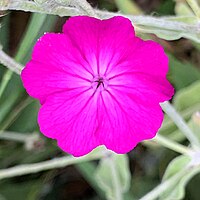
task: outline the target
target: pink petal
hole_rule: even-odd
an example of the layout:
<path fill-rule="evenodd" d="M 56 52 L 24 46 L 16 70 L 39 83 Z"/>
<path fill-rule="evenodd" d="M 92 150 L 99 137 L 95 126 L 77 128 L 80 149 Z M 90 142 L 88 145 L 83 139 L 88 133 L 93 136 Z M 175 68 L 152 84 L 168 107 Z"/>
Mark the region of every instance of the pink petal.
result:
<path fill-rule="evenodd" d="M 126 58 L 127 59 L 122 59 L 119 63 L 111 68 L 110 69 L 107 74 L 110 76 L 118 75 L 121 74 L 125 72 L 139 72 L 150 75 L 166 78 L 167 73 L 169 69 L 168 65 L 169 65 L 168 57 L 167 56 L 164 51 L 163 47 L 157 43 L 153 41 L 144 41 L 139 39 L 138 41 L 137 39 L 137 48 L 131 51 L 130 48 Z M 132 46 L 131 42 L 128 46 Z"/>
<path fill-rule="evenodd" d="M 174 93 L 174 89 L 167 79 L 159 76 L 144 74 L 145 73 L 129 72 L 124 72 L 124 73 L 111 77 L 109 81 L 109 87 L 111 88 L 122 92 L 126 92 L 143 102 L 145 102 L 151 104 L 157 104 L 165 101 L 171 99 Z"/>
<path fill-rule="evenodd" d="M 75 156 L 79 156 L 84 155 L 88 153 L 93 149 L 101 144 L 96 137 L 96 132 L 98 132 L 98 121 L 96 117 L 97 113 L 96 99 L 93 95 L 94 91 L 87 88 L 81 89 L 83 90 L 77 89 L 68 91 L 54 94 L 48 97 L 46 101 L 41 108 L 39 113 L 38 120 L 40 127 L 41 132 L 46 136 L 50 138 L 58 140 L 58 146 L 63 150 Z"/>
<path fill-rule="evenodd" d="M 148 104 L 142 103 L 138 99 L 134 99 L 127 95 L 126 92 L 122 93 L 117 91 L 109 91 L 101 94 L 100 103 L 101 107 L 99 111 L 99 119 L 101 122 L 101 126 L 99 130 L 99 137 L 101 142 L 109 149 L 114 151 L 118 153 L 126 153 L 133 149 L 138 143 L 144 140 L 153 138 L 160 127 L 163 119 L 163 115 L 161 107 L 158 104 L 154 105 L 148 106 Z"/>
<path fill-rule="evenodd" d="M 68 35 L 80 51 L 84 53 L 85 57 L 93 68 L 94 73 L 95 75 L 99 73 L 103 74 L 111 67 L 116 65 L 121 60 L 126 58 L 128 53 L 130 52 L 132 53 L 137 46 L 140 39 L 135 36 L 134 29 L 131 23 L 131 21 L 126 18 L 118 16 L 105 20 L 101 20 L 90 17 L 84 16 L 74 17 L 69 19 L 64 26 L 63 31 L 66 35 Z"/>
<path fill-rule="evenodd" d="M 37 43 L 34 48 L 32 59 L 25 67 L 22 72 L 22 78 L 24 86 L 29 94 L 30 95 L 35 98 L 38 98 L 43 103 L 48 95 L 56 92 L 63 91 L 70 88 L 74 88 L 81 87 L 87 85 L 92 77 L 91 73 L 91 69 L 83 60 L 81 56 L 73 46 L 67 36 L 63 34 L 45 34 Z"/>
<path fill-rule="evenodd" d="M 93 74 L 97 74 L 97 64 L 98 44 L 98 38 L 100 31 L 101 24 L 101 20 L 95 18 L 84 16 L 76 16 L 78 17 L 73 17 L 66 21 L 65 25 L 63 27 L 63 31 L 71 40 L 73 44 L 79 51 L 92 68 L 93 70 Z"/>
<path fill-rule="evenodd" d="M 135 36 L 134 28 L 132 25 L 131 21 L 129 19 L 122 17 L 118 16 L 105 20 L 102 21 L 102 28 L 99 46 L 100 51 L 99 52 L 99 58 L 100 74 L 106 74 L 109 70 L 117 65 L 123 61 L 121 60 L 126 60 L 128 55 L 133 52 L 138 48 L 138 44 L 140 43 L 140 39 Z"/>

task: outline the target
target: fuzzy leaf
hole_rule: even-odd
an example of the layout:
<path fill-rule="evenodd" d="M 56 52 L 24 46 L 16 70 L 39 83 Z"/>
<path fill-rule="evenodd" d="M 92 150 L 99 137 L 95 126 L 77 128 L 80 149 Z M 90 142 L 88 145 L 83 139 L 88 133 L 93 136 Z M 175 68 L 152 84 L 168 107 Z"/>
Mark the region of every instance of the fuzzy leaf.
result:
<path fill-rule="evenodd" d="M 200 80 L 200 70 L 199 70 L 190 63 L 183 63 L 181 62 L 172 55 L 170 54 L 168 54 L 169 59 L 170 63 L 169 79 L 175 87 L 176 91 L 186 87 L 187 86 L 188 86 L 194 82 L 198 80 Z"/>
<path fill-rule="evenodd" d="M 181 38 L 186 38 L 194 41 L 198 43 L 200 43 L 200 33 L 195 33 L 191 32 L 189 33 L 175 30 L 171 30 L 163 29 L 155 27 L 147 27 L 143 26 L 145 27 L 139 27 L 139 30 L 144 33 L 149 33 L 154 34 L 160 38 L 167 40 L 177 40 Z"/>
<path fill-rule="evenodd" d="M 177 157 L 170 162 L 167 168 L 163 177 L 163 181 L 167 180 L 169 178 L 184 168 L 191 160 L 188 156 L 180 156 L 178 157 Z"/>
<path fill-rule="evenodd" d="M 116 168 L 116 173 L 117 173 L 120 184 L 121 192 L 124 193 L 129 189 L 131 176 L 130 173 L 128 159 L 127 155 L 122 155 L 112 154 L 113 156 L 112 158 L 108 157 L 102 159 L 97 169 L 96 174 L 97 181 L 100 187 L 105 191 L 107 198 L 111 200 L 115 200 L 116 198 L 114 193 L 115 189 L 114 183 L 113 182 L 112 171 L 110 163 L 110 159 L 113 159 L 114 164 Z"/>
<path fill-rule="evenodd" d="M 195 115 L 194 113 L 190 122 L 190 126 L 194 134 L 198 137 L 200 143 L 200 112 L 196 112 Z"/>
<path fill-rule="evenodd" d="M 181 111 L 190 107 L 196 104 L 199 104 L 200 102 L 200 81 L 196 81 L 196 82 L 189 86 L 177 92 L 173 103 L 177 110 Z"/>
<path fill-rule="evenodd" d="M 127 14 L 131 14 L 138 15 L 142 14 L 142 10 L 138 7 L 136 3 L 130 0 L 115 0 L 117 6 L 123 13 Z"/>
<path fill-rule="evenodd" d="M 163 177 L 163 181 L 164 181 L 180 172 L 181 171 L 185 172 L 184 175 L 179 177 L 176 181 L 172 182 L 170 187 L 163 193 L 160 196 L 160 200 L 166 200 L 173 199 L 180 200 L 184 198 L 185 194 L 185 188 L 187 184 L 192 178 L 194 176 L 198 173 L 200 172 L 200 168 L 197 166 L 193 167 L 189 167 L 185 168 L 190 162 L 191 160 L 189 157 L 185 156 L 180 156 L 176 158 L 169 164 L 169 165 Z"/>
<path fill-rule="evenodd" d="M 189 15 L 187 16 L 194 16 L 194 13 L 193 12 L 186 2 L 182 1 L 184 2 L 179 1 L 181 2 L 177 1 L 175 8 L 175 12 L 176 14 L 181 16 L 181 15 L 185 16 Z"/>
<path fill-rule="evenodd" d="M 0 7 L 5 7 L 9 4 L 9 0 L 1 0 L 0 3 Z"/>
<path fill-rule="evenodd" d="M 200 43 L 200 31 L 198 27 L 198 22 L 199 24 L 198 18 L 194 16 L 177 16 L 179 17 L 157 18 L 150 18 L 145 21 L 140 22 L 140 20 L 136 21 L 135 25 L 137 25 L 139 29 L 137 30 L 144 33 L 152 33 L 163 39 L 168 40 L 175 40 L 179 39 L 183 37 L 184 38 L 190 39 L 198 43 Z M 161 22 L 165 24 L 165 27 L 161 26 Z M 134 19 L 133 22 L 134 24 Z"/>

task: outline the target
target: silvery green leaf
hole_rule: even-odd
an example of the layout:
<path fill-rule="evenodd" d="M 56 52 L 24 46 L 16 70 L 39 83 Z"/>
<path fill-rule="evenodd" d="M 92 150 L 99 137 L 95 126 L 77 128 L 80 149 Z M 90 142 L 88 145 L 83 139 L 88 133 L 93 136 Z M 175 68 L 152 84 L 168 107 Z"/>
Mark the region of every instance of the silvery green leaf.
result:
<path fill-rule="evenodd" d="M 128 0 L 115 0 L 116 4 L 120 11 L 121 11 L 126 14 L 129 14 L 138 15 L 142 14 L 142 11 L 137 5 L 134 1 Z"/>
<path fill-rule="evenodd" d="M 194 16 L 194 14 L 190 7 L 189 6 L 186 1 L 177 1 L 176 4 L 175 8 L 175 12 L 177 15 L 190 16 Z"/>
<path fill-rule="evenodd" d="M 185 38 L 190 39 L 198 43 L 200 43 L 200 29 L 199 32 L 192 32 L 194 31 L 189 32 L 185 32 L 178 30 L 170 30 L 166 28 L 166 29 L 158 27 L 144 26 L 139 26 L 138 29 L 139 27 L 138 31 L 140 31 L 144 33 L 149 33 L 154 34 L 160 38 L 167 40 L 176 40 L 181 38 Z"/>
<path fill-rule="evenodd" d="M 196 104 L 196 105 L 200 103 L 200 97 L 199 99 L 200 89 L 200 81 L 196 81 L 196 82 L 189 86 L 177 92 L 174 99 L 173 103 L 177 110 L 181 111 L 185 109 L 187 109 L 192 106 Z"/>
<path fill-rule="evenodd" d="M 5 7 L 9 4 L 9 0 L 1 0 L 0 3 L 0 7 Z"/>
<path fill-rule="evenodd" d="M 34 0 L 34 2 L 38 4 L 42 4 L 48 1 L 49 0 Z"/>
<path fill-rule="evenodd" d="M 105 158 L 101 160 L 96 172 L 96 178 L 99 185 L 106 194 L 107 198 L 111 200 L 115 200 L 116 199 L 115 194 L 115 186 L 114 179 L 112 176 L 113 173 L 112 172 L 111 162 L 115 165 L 117 177 L 119 181 L 120 185 L 120 189 L 119 187 L 121 193 L 124 193 L 129 189 L 131 177 L 129 168 L 129 164 L 127 155 L 122 155 L 112 154 L 112 157 L 105 157 Z"/>
<path fill-rule="evenodd" d="M 192 118 L 190 123 L 192 124 L 190 126 L 194 134 L 198 137 L 198 138 L 200 142 L 200 111 L 197 111 L 197 112 L 193 114 Z"/>
<path fill-rule="evenodd" d="M 179 177 L 176 181 L 172 182 L 170 187 L 166 190 L 160 196 L 160 200 L 166 200 L 173 199 L 180 200 L 184 198 L 185 194 L 185 188 L 187 184 L 191 179 L 193 177 L 198 173 L 200 172 L 200 167 L 196 165 L 197 166 L 190 166 L 191 158 L 187 156 L 180 156 L 176 158 L 169 164 L 169 165 L 163 177 L 163 181 L 165 181 L 167 180 L 178 173 L 183 170 L 185 171 L 184 175 Z"/>

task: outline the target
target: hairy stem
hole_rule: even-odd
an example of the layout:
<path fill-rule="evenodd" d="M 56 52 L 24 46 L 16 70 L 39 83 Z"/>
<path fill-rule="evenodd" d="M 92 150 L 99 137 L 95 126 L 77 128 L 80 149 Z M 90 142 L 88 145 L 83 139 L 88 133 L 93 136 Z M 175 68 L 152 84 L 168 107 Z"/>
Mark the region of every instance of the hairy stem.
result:
<path fill-rule="evenodd" d="M 20 74 L 23 67 L 21 64 L 17 63 L 14 59 L 9 56 L 0 48 L 0 63 L 1 63 L 9 69 L 17 74 Z"/>
<path fill-rule="evenodd" d="M 72 156 L 67 156 L 59 158 L 56 158 L 51 160 L 38 163 L 30 164 L 19 165 L 15 167 L 13 167 L 6 169 L 0 170 L 0 179 L 8 178 L 18 176 L 34 173 L 57 168 L 61 168 L 65 167 L 69 165 L 80 163 L 88 161 L 95 160 L 102 158 L 104 155 L 104 153 L 101 153 L 97 154 L 93 154 L 78 158 L 76 158 Z"/>
<path fill-rule="evenodd" d="M 186 147 L 185 146 L 171 140 L 159 134 L 157 134 L 157 136 L 151 141 L 154 142 L 155 142 L 159 144 L 176 152 L 182 154 L 191 155 L 189 154 L 193 151 L 192 150 Z"/>
<path fill-rule="evenodd" d="M 6 131 L 2 132 L 1 132 L 0 136 L 0 140 L 9 140 L 13 141 L 22 142 L 22 143 L 26 142 L 27 139 L 29 139 L 29 135 L 25 134 L 12 132 Z"/>
<path fill-rule="evenodd" d="M 7 70 L 4 74 L 2 80 L 1 79 L 0 90 L 0 100 L 6 87 L 13 74 L 13 72 L 9 70 Z"/>
<path fill-rule="evenodd" d="M 159 185 L 151 191 L 145 195 L 145 196 L 140 199 L 141 200 L 154 200 L 156 199 L 165 191 L 175 182 L 181 178 L 181 177 L 185 175 L 186 171 L 184 168 L 183 170 L 182 170 L 174 176 L 173 176 Z"/>
<path fill-rule="evenodd" d="M 199 141 L 197 137 L 188 126 L 184 120 L 181 116 L 169 102 L 166 102 L 161 105 L 163 109 L 166 113 L 174 122 L 177 126 L 190 142 L 194 148 L 200 147 Z"/>
<path fill-rule="evenodd" d="M 112 173 L 111 175 L 113 182 L 115 193 L 115 200 L 123 200 L 123 197 L 120 184 L 119 176 L 117 172 L 115 164 L 113 160 L 114 159 L 111 155 L 108 159 L 109 163 L 110 163 L 111 173 Z"/>
<path fill-rule="evenodd" d="M 12 124 L 23 109 L 35 100 L 31 99 L 33 98 L 27 97 L 25 100 L 21 101 L 8 117 L 0 127 L 1 131 L 0 129 L 0 134 Z"/>
<path fill-rule="evenodd" d="M 154 200 L 158 198 L 161 195 L 173 185 L 175 185 L 176 182 L 177 184 L 179 180 L 187 174 L 187 173 L 192 171 L 193 176 L 199 172 L 199 166 L 191 166 L 189 165 L 185 167 L 180 171 L 173 176 L 163 182 L 151 191 L 145 195 L 145 196 L 138 200 Z M 191 176 L 192 178 L 192 175 Z"/>

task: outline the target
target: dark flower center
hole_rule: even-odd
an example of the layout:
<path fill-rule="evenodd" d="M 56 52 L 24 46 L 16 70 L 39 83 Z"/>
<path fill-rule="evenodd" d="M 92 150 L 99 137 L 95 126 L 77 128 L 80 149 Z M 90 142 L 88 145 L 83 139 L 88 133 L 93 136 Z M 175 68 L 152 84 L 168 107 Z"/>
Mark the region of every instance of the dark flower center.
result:
<path fill-rule="evenodd" d="M 97 86 L 98 89 L 99 87 L 102 83 L 103 88 L 104 86 L 104 82 L 102 77 L 99 78 L 99 79 L 94 82 L 96 82 L 98 83 Z"/>
<path fill-rule="evenodd" d="M 108 85 L 108 81 L 106 77 L 102 75 L 103 76 L 96 75 L 98 76 L 95 76 L 91 82 L 92 87 L 95 91 L 99 90 L 97 91 L 102 91 L 106 89 L 107 89 Z"/>

